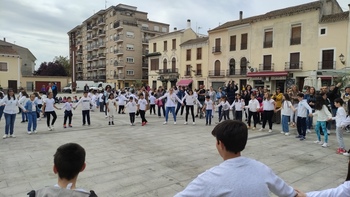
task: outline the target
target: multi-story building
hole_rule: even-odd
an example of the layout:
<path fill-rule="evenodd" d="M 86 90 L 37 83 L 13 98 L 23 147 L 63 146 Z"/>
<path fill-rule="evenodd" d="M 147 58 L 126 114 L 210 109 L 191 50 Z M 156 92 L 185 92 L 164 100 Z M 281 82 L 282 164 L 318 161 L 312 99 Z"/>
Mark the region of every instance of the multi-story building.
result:
<path fill-rule="evenodd" d="M 247 18 L 243 18 L 243 12 L 240 13 L 240 19 L 228 22 L 214 29 L 209 31 L 209 45 L 212 50 L 209 54 L 209 81 L 213 86 L 217 86 L 232 79 L 242 87 L 248 83 L 255 87 L 264 86 L 273 90 L 278 86 L 283 88 L 292 84 L 297 84 L 299 88 L 303 88 L 305 79 L 310 78 L 321 78 L 323 84 L 330 84 L 335 76 L 329 71 L 342 69 L 345 65 L 345 61 L 338 57 L 349 58 L 350 49 L 349 42 L 349 12 L 343 12 L 336 0 L 321 0 L 305 4 L 272 11 L 265 14 Z"/>
<path fill-rule="evenodd" d="M 71 64 L 73 68 L 73 83 L 77 80 L 90 80 L 114 83 L 117 89 L 126 87 L 140 83 L 147 83 L 148 75 L 148 61 L 146 56 L 148 53 L 148 40 L 152 37 L 169 32 L 169 25 L 164 23 L 157 22 L 148 20 L 146 12 L 138 11 L 136 7 L 120 4 L 100 11 L 88 18 L 82 23 L 68 32 L 70 43 L 70 48 Z"/>
<path fill-rule="evenodd" d="M 154 37 L 149 40 L 150 47 L 149 45 L 150 52 L 147 56 L 149 60 L 149 73 L 148 82 L 151 87 L 154 88 L 161 86 L 168 88 L 176 86 L 178 81 L 180 77 L 183 73 L 180 72 L 184 65 L 181 65 L 183 56 L 181 54 L 181 44 L 189 40 L 198 38 L 196 32 L 192 31 L 190 19 L 187 22 L 187 28 L 185 29 L 178 30 L 175 28 L 173 32 Z"/>
<path fill-rule="evenodd" d="M 208 87 L 208 61 L 209 41 L 209 37 L 201 37 L 186 41 L 181 44 L 181 61 L 179 70 L 180 76 L 180 80 L 177 85 L 184 85 L 192 83 L 193 87 L 191 88 L 198 88 L 200 84 Z"/>
<path fill-rule="evenodd" d="M 4 37 L 4 41 L 0 40 L 0 86 L 5 89 L 10 88 L 14 89 L 16 92 L 19 87 L 27 87 L 32 89 L 32 85 L 27 85 L 25 80 L 23 80 L 23 76 L 33 76 L 36 58 L 30 51 L 30 50 L 24 47 L 20 46 L 7 42 Z"/>

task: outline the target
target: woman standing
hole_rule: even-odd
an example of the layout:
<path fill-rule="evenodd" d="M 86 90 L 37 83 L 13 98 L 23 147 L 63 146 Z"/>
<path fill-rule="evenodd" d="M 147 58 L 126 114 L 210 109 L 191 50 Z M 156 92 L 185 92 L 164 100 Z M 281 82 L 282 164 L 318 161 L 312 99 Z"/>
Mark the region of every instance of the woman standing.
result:
<path fill-rule="evenodd" d="M 23 106 L 25 106 L 26 102 L 29 100 L 29 96 L 26 91 L 23 91 L 22 94 L 21 98 L 19 99 L 19 103 Z M 26 113 L 22 113 L 22 119 L 21 123 L 28 122 L 28 115 Z"/>
<path fill-rule="evenodd" d="M 273 119 L 276 124 L 280 124 L 281 120 L 281 111 L 277 109 L 281 108 L 282 104 L 283 96 L 283 94 L 279 86 L 276 90 L 275 94 L 273 95 L 272 99 L 275 100 L 276 104 L 276 113 L 274 113 Z"/>
<path fill-rule="evenodd" d="M 54 130 L 54 124 L 57 118 L 56 111 L 55 113 L 54 109 L 58 109 L 55 105 L 55 99 L 53 97 L 53 93 L 51 92 L 49 93 L 48 94 L 48 98 L 44 100 L 43 110 L 41 111 L 44 111 L 47 118 L 47 122 L 48 130 L 50 131 Z M 54 116 L 53 117 L 51 124 L 50 126 L 50 115 Z"/>
<path fill-rule="evenodd" d="M 23 107 L 15 97 L 13 89 L 9 89 L 8 92 L 7 96 L 4 97 L 0 102 L 0 106 L 5 105 L 4 110 L 5 122 L 6 120 L 5 127 L 5 134 L 3 137 L 3 139 L 10 137 L 10 138 L 14 138 L 17 137 L 13 134 L 14 132 L 14 125 L 16 117 L 17 109 L 17 107 L 20 107 L 23 111 L 24 113 L 27 112 L 24 107 Z"/>
<path fill-rule="evenodd" d="M 3 114 L 3 111 L 5 107 L 4 105 L 0 105 L 0 122 Z M 4 95 L 3 92 L 0 91 L 0 102 L 4 99 Z"/>
<path fill-rule="evenodd" d="M 275 110 L 276 102 L 272 99 L 270 94 L 266 92 L 264 95 L 263 108 L 263 121 L 262 128 L 258 130 L 261 131 L 263 131 L 265 129 L 266 123 L 267 121 L 269 124 L 269 131 L 271 134 L 272 130 L 272 118 Z"/>
<path fill-rule="evenodd" d="M 195 125 L 194 107 L 197 103 L 202 107 L 197 98 L 193 95 L 193 91 L 191 90 L 189 90 L 188 94 L 186 94 L 184 98 L 182 100 L 183 106 L 185 102 L 184 102 L 186 99 L 186 110 L 185 123 L 183 124 L 187 125 L 189 112 L 191 110 L 192 119 L 193 121 L 193 125 Z"/>
<path fill-rule="evenodd" d="M 308 94 L 305 94 L 304 99 L 307 99 L 307 101 L 309 105 L 312 109 L 313 114 L 315 111 L 314 107 L 316 102 L 316 94 L 315 89 L 314 87 L 310 87 L 309 90 Z M 311 133 L 311 129 L 314 127 L 312 125 L 313 121 L 313 117 L 308 116 L 306 120 L 307 120 L 307 128 L 306 133 Z"/>
<path fill-rule="evenodd" d="M 166 109 L 165 116 L 165 122 L 163 123 L 164 125 L 167 124 L 168 120 L 168 115 L 169 111 L 173 114 L 174 122 L 175 125 L 176 123 L 176 119 L 175 108 L 177 104 L 176 105 L 176 100 L 181 103 L 183 102 L 176 96 L 176 95 L 173 88 L 170 88 L 168 93 L 165 94 L 159 98 L 157 99 L 160 100 L 166 98 L 167 100 L 165 104 Z"/>

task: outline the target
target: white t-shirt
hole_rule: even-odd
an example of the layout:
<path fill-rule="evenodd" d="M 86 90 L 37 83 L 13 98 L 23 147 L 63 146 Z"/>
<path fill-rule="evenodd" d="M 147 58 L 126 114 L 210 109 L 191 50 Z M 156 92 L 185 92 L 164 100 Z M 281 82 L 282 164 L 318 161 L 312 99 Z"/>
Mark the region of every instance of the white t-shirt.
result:
<path fill-rule="evenodd" d="M 282 104 L 281 114 L 287 116 L 291 116 L 292 110 L 291 108 L 292 104 L 290 101 L 284 101 Z"/>
<path fill-rule="evenodd" d="M 207 101 L 206 99 L 204 102 L 204 103 L 206 107 L 206 110 L 213 110 L 213 101 L 211 100 Z"/>
<path fill-rule="evenodd" d="M 155 105 L 156 97 L 155 97 L 151 95 L 149 98 L 150 103 L 151 105 Z"/>
<path fill-rule="evenodd" d="M 126 104 L 126 108 L 127 108 L 129 113 L 135 113 L 137 109 L 137 105 L 135 101 L 131 101 L 133 102 L 129 102 Z"/>
<path fill-rule="evenodd" d="M 238 111 L 242 111 L 245 106 L 245 102 L 244 99 L 241 99 L 237 101 L 235 100 L 230 107 L 232 110 L 233 108 L 234 106 L 235 108 L 235 110 Z"/>
<path fill-rule="evenodd" d="M 146 110 L 146 106 L 148 103 L 146 99 L 139 99 L 138 101 L 139 109 L 142 110 Z"/>
<path fill-rule="evenodd" d="M 222 106 L 222 110 L 226 111 L 230 109 L 230 107 L 231 107 L 229 102 L 227 101 L 222 101 L 216 106 L 218 107 Z"/>
<path fill-rule="evenodd" d="M 240 156 L 236 158 L 226 160 L 219 165 L 208 170 L 201 174 L 196 178 L 181 192 L 175 195 L 175 197 L 207 197 L 218 196 L 241 197 L 255 196 L 258 197 L 269 197 L 271 192 L 278 196 L 290 197 L 294 197 L 296 193 L 293 188 L 289 186 L 270 169 L 269 167 L 262 163 L 252 159 Z"/>
<path fill-rule="evenodd" d="M 46 98 L 44 102 L 45 104 L 45 112 L 50 112 L 54 111 L 54 107 L 55 101 L 52 97 L 51 99 L 47 98 L 47 100 Z"/>
<path fill-rule="evenodd" d="M 268 111 L 272 111 L 276 108 L 274 107 L 275 101 L 273 99 L 267 100 L 266 98 L 263 102 L 263 110 Z"/>

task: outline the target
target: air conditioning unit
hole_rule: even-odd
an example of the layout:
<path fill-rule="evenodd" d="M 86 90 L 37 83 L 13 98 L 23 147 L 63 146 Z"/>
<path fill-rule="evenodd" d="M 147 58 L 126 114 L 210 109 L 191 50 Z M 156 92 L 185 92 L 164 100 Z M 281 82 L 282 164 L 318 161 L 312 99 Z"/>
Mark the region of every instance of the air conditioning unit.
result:
<path fill-rule="evenodd" d="M 250 68 L 250 72 L 257 72 L 259 70 L 256 68 Z"/>

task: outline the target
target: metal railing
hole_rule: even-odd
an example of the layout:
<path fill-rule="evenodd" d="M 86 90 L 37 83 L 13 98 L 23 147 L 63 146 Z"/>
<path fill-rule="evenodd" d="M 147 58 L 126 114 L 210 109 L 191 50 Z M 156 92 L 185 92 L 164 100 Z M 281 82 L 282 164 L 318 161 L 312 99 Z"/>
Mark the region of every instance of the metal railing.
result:
<path fill-rule="evenodd" d="M 271 64 L 259 64 L 259 71 L 274 71 L 274 63 L 269 63 Z"/>
<path fill-rule="evenodd" d="M 302 68 L 303 62 L 301 61 L 299 62 L 285 62 L 285 69 L 288 70 L 302 70 Z"/>
<path fill-rule="evenodd" d="M 209 70 L 208 74 L 210 78 L 211 77 L 225 77 L 226 73 L 226 71 L 224 70 Z"/>
<path fill-rule="evenodd" d="M 332 69 L 336 69 L 336 61 L 321 61 L 323 62 L 318 62 L 318 70 L 325 70 Z"/>

